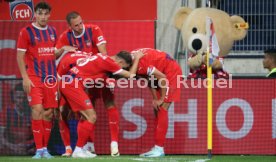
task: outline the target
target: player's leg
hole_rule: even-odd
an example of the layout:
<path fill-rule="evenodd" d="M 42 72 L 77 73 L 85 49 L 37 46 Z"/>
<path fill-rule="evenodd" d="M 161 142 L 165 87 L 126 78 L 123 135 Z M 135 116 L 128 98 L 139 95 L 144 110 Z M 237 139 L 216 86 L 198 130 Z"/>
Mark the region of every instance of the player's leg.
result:
<path fill-rule="evenodd" d="M 96 154 L 93 154 L 83 148 L 84 146 L 87 142 L 90 137 L 91 132 L 94 132 L 94 125 L 96 121 L 96 113 L 92 107 L 91 109 L 81 110 L 80 112 L 84 118 L 79 121 L 77 129 L 78 134 L 78 138 L 76 146 L 74 151 L 72 155 L 73 158 L 83 157 L 82 153 L 83 154 L 84 152 L 87 156 L 85 157 L 89 157 L 92 158 L 96 156 Z"/>
<path fill-rule="evenodd" d="M 32 87 L 30 92 L 28 95 L 28 99 L 30 107 L 31 105 L 32 125 L 32 130 L 35 144 L 36 148 L 36 152 L 34 156 L 31 158 L 38 159 L 42 158 L 43 148 L 44 135 L 43 116 L 44 108 L 43 110 L 42 99 L 42 90 L 40 87 L 36 86 L 37 87 Z"/>
<path fill-rule="evenodd" d="M 34 140 L 36 147 L 36 152 L 34 156 L 33 157 L 34 159 L 38 159 L 42 158 L 43 148 L 44 135 L 43 116 L 43 112 L 44 110 L 42 104 L 38 104 L 31 106 L 32 110 L 32 129 Z"/>
<path fill-rule="evenodd" d="M 146 153 L 142 154 L 141 155 L 141 156 L 146 157 L 158 157 L 163 156 L 165 155 L 164 150 L 164 144 L 168 127 L 168 110 L 172 102 L 179 101 L 180 97 L 180 87 L 177 86 L 177 77 L 178 75 L 182 75 L 181 69 L 176 63 L 169 66 L 171 66 L 172 67 L 168 68 L 174 70 L 165 74 L 169 82 L 169 88 L 167 88 L 166 96 L 164 100 L 164 102 L 159 108 L 156 114 L 157 118 L 157 125 L 155 131 L 155 145 L 152 149 L 152 150 Z"/>
<path fill-rule="evenodd" d="M 102 89 L 102 96 L 105 107 L 107 109 L 107 113 L 109 122 L 109 126 L 111 139 L 111 146 L 110 144 L 111 150 L 111 156 L 118 156 L 120 155 L 118 147 L 119 129 L 119 113 L 118 109 L 115 104 L 114 99 L 114 94 L 110 89 L 105 87 L 105 88 Z"/>
<path fill-rule="evenodd" d="M 101 92 L 99 88 L 90 88 L 86 90 L 88 91 L 87 92 L 92 103 L 93 107 L 95 107 L 97 99 L 99 99 L 101 97 L 101 93 L 99 92 Z M 84 149 L 94 154 L 95 154 L 96 150 L 95 152 L 94 139 L 94 132 L 91 132 L 90 136 L 87 143 L 85 144 Z M 96 126 L 95 124 L 94 128 L 94 130 Z"/>
<path fill-rule="evenodd" d="M 155 146 L 149 151 L 140 155 L 140 156 L 145 157 L 161 157 L 165 155 L 164 150 L 164 145 L 168 128 L 168 109 L 171 103 L 172 102 L 165 102 L 159 107 L 158 111 L 154 111 L 156 112 L 156 118 L 155 137 Z"/>
<path fill-rule="evenodd" d="M 49 158 L 53 158 L 48 151 L 48 149 L 47 148 L 50 137 L 53 124 L 54 108 L 55 110 L 58 106 L 57 86 L 56 86 L 49 88 L 46 86 L 44 86 L 43 89 L 43 104 L 44 110 L 43 117 L 44 135 L 44 146 L 43 157 L 49 159 Z"/>
<path fill-rule="evenodd" d="M 81 86 L 82 85 L 78 85 L 77 87 L 74 86 L 75 82 L 70 85 L 65 86 L 67 87 L 61 88 L 61 92 L 64 96 L 68 102 L 71 108 L 74 112 L 80 112 L 84 118 L 79 121 L 77 128 L 77 131 L 78 137 L 76 146 L 74 151 L 72 155 L 73 158 L 91 158 L 97 156 L 83 149 L 83 146 L 87 143 L 88 139 L 90 136 L 91 132 L 94 132 L 94 124 L 96 121 L 96 114 L 94 110 L 91 102 L 88 96 Z"/>
<path fill-rule="evenodd" d="M 58 113 L 59 129 L 62 140 L 65 147 L 65 153 L 61 155 L 67 157 L 68 157 L 72 155 L 72 149 L 70 143 L 70 132 L 67 118 L 69 114 L 69 110 L 70 111 L 65 99 L 62 95 L 59 100 L 59 108 L 57 109 Z"/>

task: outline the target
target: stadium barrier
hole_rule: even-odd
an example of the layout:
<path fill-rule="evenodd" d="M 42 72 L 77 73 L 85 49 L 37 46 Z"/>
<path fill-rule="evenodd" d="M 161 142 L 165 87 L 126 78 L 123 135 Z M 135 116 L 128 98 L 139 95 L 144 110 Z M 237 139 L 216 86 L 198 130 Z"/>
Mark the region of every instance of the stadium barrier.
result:
<path fill-rule="evenodd" d="M 272 79 L 235 79 L 227 81 L 225 88 L 219 88 L 215 85 L 213 91 L 213 154 L 258 154 L 269 155 L 276 154 L 276 147 L 275 143 L 276 135 L 276 99 L 275 92 L 276 82 Z M 204 81 L 200 80 L 188 80 L 182 86 L 180 102 L 173 103 L 169 110 L 169 129 L 166 137 L 165 150 L 166 154 L 207 154 L 207 89 L 201 86 Z M 154 136 L 153 132 L 154 116 L 153 109 L 151 106 L 151 94 L 147 88 L 138 88 L 136 83 L 133 88 L 115 88 L 115 92 L 116 96 L 115 100 L 120 113 L 120 129 L 119 146 L 121 154 L 137 154 L 146 151 L 154 145 Z M 13 90 L 18 84 L 21 84 L 21 80 L 0 80 L 0 95 L 0 155 L 25 155 L 33 152 L 33 145 L 30 127 L 30 110 L 26 101 L 20 101 L 24 109 L 16 109 L 15 102 L 16 99 Z M 110 139 L 107 115 L 105 109 L 101 100 L 97 100 L 96 105 L 97 119 L 95 135 L 95 145 L 97 154 L 109 154 L 110 144 Z M 60 154 L 65 150 L 60 137 L 56 120 L 51 136 L 49 146 L 50 151 L 55 154 Z M 71 141 L 73 147 L 76 142 L 76 131 L 77 121 L 72 119 L 69 122 L 71 133 Z"/>

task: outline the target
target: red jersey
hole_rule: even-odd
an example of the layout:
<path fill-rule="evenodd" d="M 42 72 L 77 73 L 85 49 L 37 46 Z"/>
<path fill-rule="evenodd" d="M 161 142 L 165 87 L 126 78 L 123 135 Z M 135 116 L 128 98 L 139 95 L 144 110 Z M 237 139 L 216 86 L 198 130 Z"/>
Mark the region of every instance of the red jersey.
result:
<path fill-rule="evenodd" d="M 33 24 L 31 24 L 21 30 L 18 39 L 17 46 L 17 50 L 26 52 L 25 55 L 25 63 L 26 65 L 27 73 L 32 80 L 33 81 L 37 81 L 44 82 L 45 77 L 49 75 L 52 75 L 56 77 L 55 54 L 54 55 L 56 40 L 56 31 L 53 27 L 49 26 L 42 28 L 38 27 Z"/>
<path fill-rule="evenodd" d="M 137 74 L 140 75 L 152 75 L 152 74 L 156 68 L 157 69 L 163 73 L 166 74 L 166 72 L 170 69 L 166 69 L 167 66 L 172 63 L 176 63 L 174 59 L 172 59 L 170 55 L 162 51 L 154 49 L 148 48 L 142 48 L 133 51 L 130 53 L 134 53 L 136 51 L 141 51 L 145 54 L 140 60 L 138 65 Z"/>
<path fill-rule="evenodd" d="M 76 65 L 76 61 L 81 58 L 85 58 L 91 55 L 91 53 L 75 52 L 77 53 L 68 53 L 63 56 L 57 66 L 57 72 L 59 77 L 60 75 L 60 78 L 63 74 L 64 75 L 69 72 L 70 69 Z"/>
<path fill-rule="evenodd" d="M 177 79 L 179 75 L 182 76 L 182 71 L 180 67 L 176 61 L 170 57 L 170 55 L 162 51 L 161 51 L 154 49 L 147 48 L 144 48 L 136 50 L 137 51 L 139 50 L 145 54 L 140 60 L 138 66 L 138 68 L 136 73 L 139 75 L 147 75 L 149 76 L 153 74 L 155 70 L 156 69 L 165 74 L 168 81 L 165 98 L 164 97 L 164 102 L 170 102 L 179 101 L 180 97 L 180 88 L 177 83 Z M 161 93 L 159 88 L 157 92 Z"/>
<path fill-rule="evenodd" d="M 102 45 L 100 44 L 106 43 L 106 40 L 103 35 L 102 31 L 97 25 L 89 24 L 85 24 L 83 29 L 84 29 L 81 35 L 77 36 L 75 36 L 74 31 L 70 30 L 72 29 L 67 29 L 66 31 L 62 33 L 57 43 L 56 48 L 60 49 L 61 48 L 65 45 L 69 45 L 78 48 L 78 50 L 83 51 L 88 53 L 93 52 L 91 53 L 95 54 L 99 52 L 97 46 Z"/>
<path fill-rule="evenodd" d="M 70 70 L 70 71 L 74 77 L 75 76 L 79 77 L 83 79 L 89 78 L 93 79 L 100 78 L 104 78 L 105 74 L 109 72 L 113 73 L 114 75 L 119 73 L 123 70 L 122 69 L 119 65 L 115 63 L 116 62 L 109 57 L 109 56 L 99 53 L 98 54 L 84 58 L 77 59 L 76 66 L 71 69 Z"/>

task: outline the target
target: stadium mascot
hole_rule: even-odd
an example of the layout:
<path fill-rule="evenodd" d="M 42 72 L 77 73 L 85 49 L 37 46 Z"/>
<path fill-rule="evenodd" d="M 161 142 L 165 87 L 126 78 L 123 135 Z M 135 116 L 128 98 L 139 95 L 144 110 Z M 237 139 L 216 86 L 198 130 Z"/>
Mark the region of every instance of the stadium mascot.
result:
<path fill-rule="evenodd" d="M 247 34 L 248 24 L 239 16 L 234 15 L 230 17 L 227 13 L 221 10 L 216 9 L 212 8 L 201 8 L 193 9 L 186 7 L 181 7 L 177 12 L 174 18 L 174 25 L 177 29 L 181 31 L 182 37 L 184 43 L 184 47 L 188 49 L 189 54 L 188 65 L 190 69 L 190 73 L 188 78 L 207 78 L 207 62 L 206 53 L 210 38 L 207 35 L 206 21 L 207 17 L 211 18 L 213 29 L 212 27 L 211 33 L 214 33 L 212 39 L 216 41 L 210 41 L 214 45 L 212 49 L 214 51 L 218 51 L 217 53 L 218 57 L 214 57 L 212 64 L 212 70 L 215 78 L 228 78 L 229 76 L 227 72 L 223 70 L 223 57 L 228 54 L 233 45 L 234 41 L 238 40 L 242 40 Z"/>

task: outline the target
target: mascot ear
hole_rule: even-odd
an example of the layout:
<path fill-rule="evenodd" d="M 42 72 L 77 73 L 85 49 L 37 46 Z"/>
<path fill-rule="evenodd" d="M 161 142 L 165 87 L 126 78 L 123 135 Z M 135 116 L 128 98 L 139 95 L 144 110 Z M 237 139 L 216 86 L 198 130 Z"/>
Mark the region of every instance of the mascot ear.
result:
<path fill-rule="evenodd" d="M 180 8 L 177 12 L 174 17 L 174 26 L 179 30 L 181 30 L 183 23 L 188 16 L 192 11 L 192 9 L 187 7 L 184 7 Z"/>
<path fill-rule="evenodd" d="M 234 15 L 230 17 L 232 25 L 232 36 L 234 40 L 241 40 L 246 36 L 247 32 L 247 31 L 249 27 L 248 23 L 246 23 L 242 17 L 235 15 Z"/>

